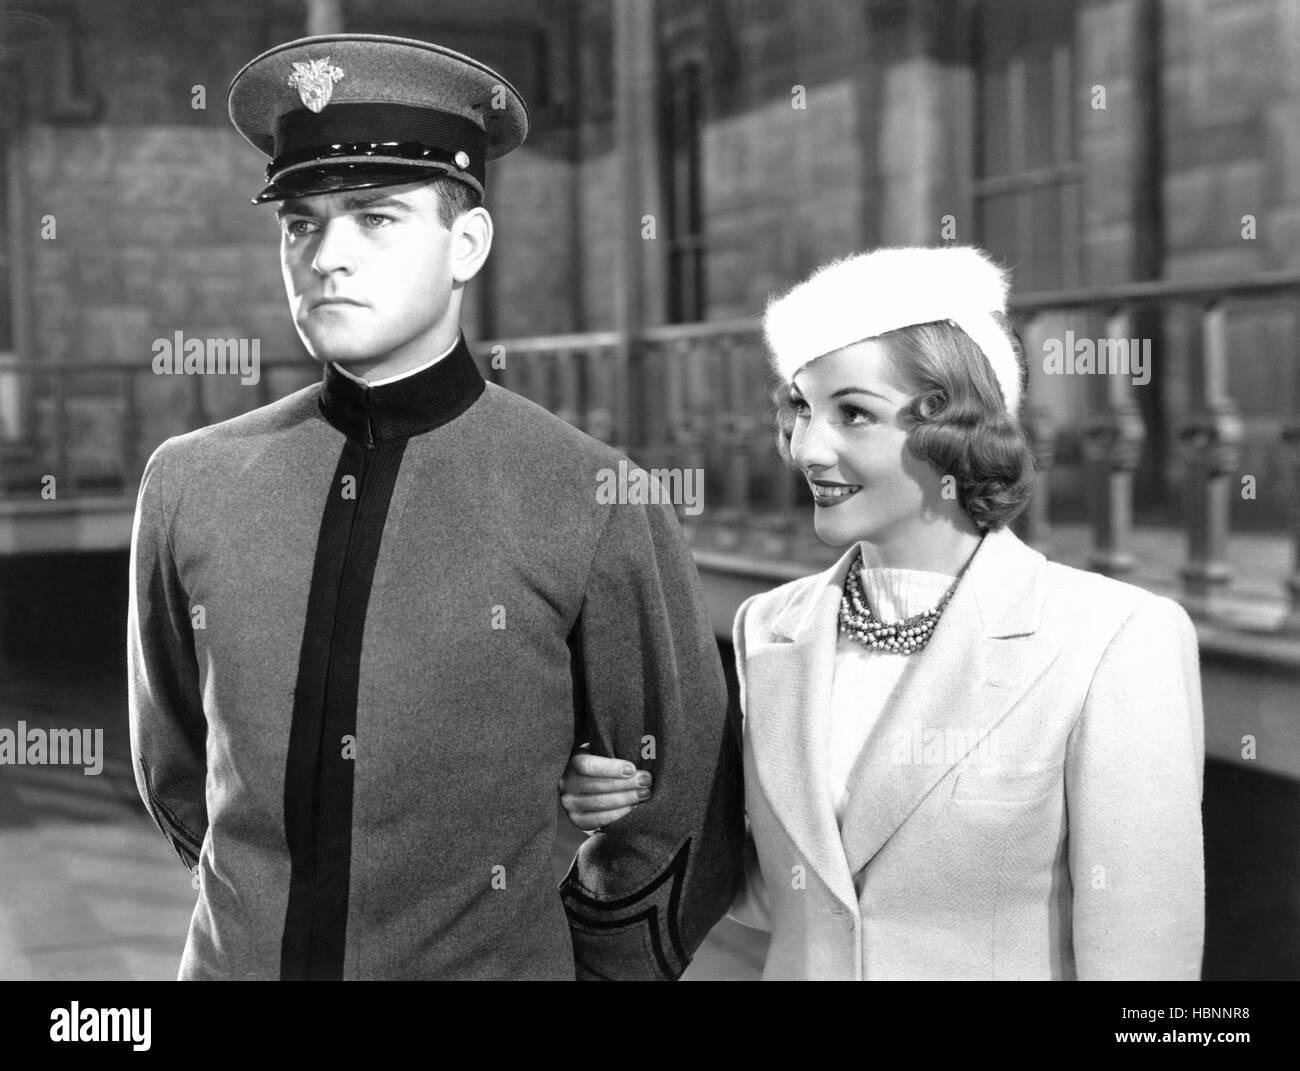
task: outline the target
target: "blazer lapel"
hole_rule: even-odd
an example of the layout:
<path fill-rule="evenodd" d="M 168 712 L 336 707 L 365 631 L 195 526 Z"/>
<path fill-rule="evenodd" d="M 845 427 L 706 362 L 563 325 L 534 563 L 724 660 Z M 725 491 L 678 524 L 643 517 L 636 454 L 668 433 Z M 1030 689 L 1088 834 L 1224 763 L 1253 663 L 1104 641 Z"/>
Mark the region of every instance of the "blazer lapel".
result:
<path fill-rule="evenodd" d="M 755 759 L 755 773 L 774 810 L 798 850 L 834 894 L 850 908 L 857 902 L 829 792 L 827 742 L 830 693 L 838 628 L 838 608 L 845 576 L 857 547 L 851 547 L 833 568 L 812 578 L 812 583 L 771 622 L 772 642 L 750 651 L 746 666 L 748 705 L 745 730 Z"/>
<path fill-rule="evenodd" d="M 894 705 L 880 718 L 854 768 L 842 832 L 847 864 L 852 874 L 864 867 L 950 769 L 979 746 L 996 755 L 988 736 L 1045 667 L 1042 653 L 1023 641 L 1007 642 L 1037 632 L 1041 620 L 1045 558 L 1024 545 L 1008 528 L 986 535 L 926 646 L 900 682 Z"/>

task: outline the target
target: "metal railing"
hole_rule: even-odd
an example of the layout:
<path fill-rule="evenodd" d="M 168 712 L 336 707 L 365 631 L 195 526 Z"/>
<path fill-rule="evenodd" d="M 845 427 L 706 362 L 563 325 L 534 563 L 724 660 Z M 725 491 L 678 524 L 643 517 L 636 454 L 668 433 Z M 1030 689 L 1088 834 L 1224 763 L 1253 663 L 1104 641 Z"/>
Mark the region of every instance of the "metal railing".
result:
<path fill-rule="evenodd" d="M 776 458 L 766 362 L 757 320 L 739 320 L 656 327 L 631 341 L 614 332 L 485 341 L 472 345 L 485 376 L 541 404 L 594 437 L 612 443 L 645 467 L 702 468 L 711 480 L 706 524 L 714 531 L 714 546 L 770 557 L 786 556 L 807 536 L 806 486 Z M 1135 317 L 1148 310 L 1194 309 L 1196 328 L 1181 364 L 1193 401 L 1177 432 L 1188 481 L 1180 519 L 1189 547 L 1181 572 L 1181 596 L 1194 612 L 1229 584 L 1230 497 L 1240 458 L 1244 424 L 1227 388 L 1229 310 L 1239 303 L 1279 297 L 1298 307 L 1300 273 L 1277 273 L 1224 282 L 1152 282 L 1026 295 L 1012 302 L 1022 333 L 1030 335 L 1043 317 L 1068 317 L 1091 336 L 1130 339 Z M 0 443 L 0 504 L 38 497 L 41 473 L 60 473 L 61 499 L 75 494 L 133 496 L 144 460 L 165 434 L 210 423 L 216 414 L 207 376 L 187 376 L 164 414 L 142 400 L 145 380 L 154 378 L 149 364 L 11 362 L 0 366 L 0 392 L 20 387 L 20 405 L 0 404 L 0 418 L 18 408 L 24 434 Z M 1135 569 L 1133 479 L 1147 439 L 1133 383 L 1126 375 L 1088 376 L 1086 417 L 1078 428 L 1059 428 L 1050 410 L 1036 399 L 1035 382 L 1043 373 L 1032 371 L 1023 420 L 1039 465 L 1038 485 L 1021 525 L 1028 540 L 1041 545 L 1049 540 L 1051 493 L 1061 432 L 1072 431 L 1081 447 L 1092 542 L 1090 566 L 1120 576 Z M 1300 602 L 1299 531 L 1296 506 L 1300 499 L 1300 367 L 1293 364 L 1293 383 L 1278 385 L 1291 406 L 1276 444 L 1288 472 L 1290 568 L 1278 585 L 1294 624 Z M 260 383 L 241 388 L 240 409 L 253 409 L 317 378 L 316 366 L 303 360 L 262 362 Z M 100 420 L 99 437 L 86 437 L 85 414 Z"/>
<path fill-rule="evenodd" d="M 1227 559 L 1232 482 L 1238 475 L 1245 427 L 1228 387 L 1228 311 L 1237 302 L 1279 297 L 1291 302 L 1291 344 L 1300 336 L 1294 317 L 1300 297 L 1300 272 L 1276 272 L 1236 280 L 1209 282 L 1158 281 L 1028 295 L 1012 303 L 1023 329 L 1029 330 L 1036 318 L 1058 312 L 1083 313 L 1087 321 L 1104 323 L 1100 338 L 1130 339 L 1135 315 L 1143 309 L 1168 310 L 1179 305 L 1193 310 L 1198 320 L 1184 364 L 1190 387 L 1191 408 L 1184 416 L 1177 435 L 1189 458 L 1185 521 L 1189 545 L 1188 559 L 1181 571 L 1185 600 L 1195 610 L 1232 578 Z M 1121 575 L 1133 570 L 1133 477 L 1147 435 L 1130 379 L 1120 374 L 1091 378 L 1096 412 L 1083 429 L 1086 454 L 1092 466 L 1094 549 L 1089 563 L 1099 571 Z M 1300 495 L 1300 367 L 1292 362 L 1290 383 L 1278 385 L 1280 397 L 1287 398 L 1291 409 L 1284 420 L 1279 441 L 1290 473 L 1287 483 L 1294 546 L 1286 590 L 1293 618 L 1300 598 L 1300 519 L 1295 507 Z M 1045 484 L 1050 481 L 1054 438 L 1050 415 L 1031 403 L 1025 418 Z M 1029 507 L 1027 531 L 1031 539 L 1041 541 L 1047 533 L 1046 494 L 1038 493 Z"/>

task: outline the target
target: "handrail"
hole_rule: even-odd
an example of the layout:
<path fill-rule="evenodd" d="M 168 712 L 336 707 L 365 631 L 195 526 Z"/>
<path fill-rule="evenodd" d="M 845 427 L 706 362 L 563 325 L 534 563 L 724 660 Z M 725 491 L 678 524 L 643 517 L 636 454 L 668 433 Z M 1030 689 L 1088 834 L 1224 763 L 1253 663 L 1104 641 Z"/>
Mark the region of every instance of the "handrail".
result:
<path fill-rule="evenodd" d="M 1241 278 L 1210 280 L 1160 280 L 1129 282 L 1110 285 L 1024 293 L 1013 296 L 1009 303 L 1013 312 L 1023 313 L 1052 309 L 1080 308 L 1088 306 L 1132 305 L 1185 300 L 1212 302 L 1228 298 L 1273 296 L 1300 289 L 1300 271 L 1286 270 L 1258 273 Z"/>
<path fill-rule="evenodd" d="M 641 337 L 649 341 L 671 342 L 685 339 L 706 338 L 755 332 L 760 329 L 760 320 L 754 317 L 704 321 L 698 323 L 657 325 L 646 328 Z"/>
<path fill-rule="evenodd" d="M 1215 301 L 1230 298 L 1273 296 L 1300 290 L 1300 271 L 1282 270 L 1256 273 L 1243 277 L 1196 280 L 1150 280 L 1046 291 L 1032 291 L 1013 295 L 1009 303 L 1012 312 L 1023 313 L 1101 306 L 1150 304 L 1165 301 Z M 552 353 L 579 348 L 607 348 L 619 345 L 623 337 L 614 330 L 539 336 L 510 336 L 471 341 L 471 348 L 477 352 L 497 345 L 535 353 Z M 640 333 L 645 341 L 665 342 L 757 332 L 761 325 L 759 316 L 689 323 L 654 325 Z M 62 373 L 66 371 L 121 371 L 129 369 L 152 373 L 149 362 L 65 361 L 61 362 L 15 361 L 0 361 L 0 370 L 25 373 Z M 261 359 L 261 367 L 278 369 L 305 366 L 304 358 Z"/>
<path fill-rule="evenodd" d="M 56 362 L 20 361 L 10 363 L 0 362 L 0 372 L 42 375 L 78 375 L 92 373 L 128 373 L 143 375 L 156 375 L 149 361 L 65 361 Z M 281 358 L 277 359 L 259 359 L 258 367 L 263 370 L 298 369 L 305 370 L 310 368 L 310 360 Z"/>
<path fill-rule="evenodd" d="M 698 468 L 709 473 L 709 524 L 729 530 L 727 546 L 739 553 L 788 557 L 807 526 L 803 508 L 807 487 L 775 461 L 764 344 L 758 317 L 650 326 L 631 339 L 613 331 L 473 340 L 470 346 L 492 378 L 648 466 Z M 1210 613 L 1213 600 L 1233 587 L 1227 560 L 1231 493 L 1240 465 L 1244 426 L 1227 388 L 1228 324 L 1232 304 L 1257 298 L 1300 298 L 1300 271 L 1270 271 L 1236 279 L 1144 281 L 1020 294 L 1011 301 L 1011 311 L 1026 322 L 1050 312 L 1086 316 L 1106 338 L 1128 339 L 1138 327 L 1133 315 L 1141 306 L 1191 304 L 1192 333 L 1183 358 L 1192 408 L 1175 422 L 1191 485 L 1178 514 L 1189 540 L 1180 594 L 1189 609 Z M 158 432 L 140 401 L 142 377 L 154 375 L 150 361 L 33 363 L 5 358 L 0 364 L 3 382 L 46 382 L 28 398 L 29 434 L 17 443 L 0 445 L 24 489 L 33 469 L 70 475 L 65 485 L 74 497 L 89 497 L 113 481 L 130 489 Z M 1132 575 L 1143 564 L 1134 556 L 1133 487 L 1146 432 L 1131 377 L 1111 375 L 1084 380 L 1086 414 L 1077 430 L 1083 454 L 1081 474 L 1092 498 L 1084 504 L 1093 535 L 1091 565 L 1104 573 Z M 1054 471 L 1057 429 L 1032 390 L 1022 418 L 1039 468 L 1039 486 L 1021 523 L 1026 540 L 1048 546 L 1050 489 L 1063 475 Z M 316 373 L 320 367 L 302 354 L 259 361 L 262 373 L 256 393 L 218 401 L 226 412 L 269 402 L 273 373 Z M 99 400 L 119 406 L 120 430 L 100 433 L 109 447 L 77 437 L 78 422 Z M 1292 484 L 1300 486 L 1300 415 L 1283 412 L 1279 449 Z M 1300 627 L 1300 534 L 1296 533 L 1292 572 L 1279 580 L 1293 626 Z M 178 423 L 201 427 L 211 410 L 201 375 L 188 385 L 189 408 Z M 76 376 L 120 375 L 119 385 L 76 387 Z"/>
<path fill-rule="evenodd" d="M 535 353 L 554 353 L 575 349 L 606 349 L 619 346 L 622 341 L 622 335 L 614 331 L 527 337 L 497 338 L 469 342 L 470 350 L 480 355 L 489 355 L 492 347 L 502 346 L 508 349 L 524 350 Z"/>

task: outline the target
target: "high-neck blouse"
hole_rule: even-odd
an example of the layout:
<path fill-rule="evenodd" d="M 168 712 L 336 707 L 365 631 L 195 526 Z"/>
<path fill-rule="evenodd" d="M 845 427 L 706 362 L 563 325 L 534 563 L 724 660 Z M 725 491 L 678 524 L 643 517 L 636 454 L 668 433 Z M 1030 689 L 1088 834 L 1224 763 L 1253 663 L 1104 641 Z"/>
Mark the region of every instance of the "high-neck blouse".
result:
<path fill-rule="evenodd" d="M 869 649 L 841 634 L 837 640 L 828 730 L 829 788 L 838 821 L 843 822 L 853 768 L 866 742 L 898 690 L 905 684 L 904 674 L 923 653 L 903 654 Z M 952 575 L 907 569 L 874 567 L 862 571 L 863 589 L 873 615 L 886 622 L 896 622 L 937 606 L 955 579 Z"/>

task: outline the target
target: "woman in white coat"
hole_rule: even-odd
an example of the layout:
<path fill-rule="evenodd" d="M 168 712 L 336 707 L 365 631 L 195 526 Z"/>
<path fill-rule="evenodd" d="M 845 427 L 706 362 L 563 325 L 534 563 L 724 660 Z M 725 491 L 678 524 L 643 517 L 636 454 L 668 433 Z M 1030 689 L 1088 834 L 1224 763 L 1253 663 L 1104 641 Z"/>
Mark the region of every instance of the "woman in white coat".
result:
<path fill-rule="evenodd" d="M 1203 944 L 1204 887 L 1201 815 L 1203 729 L 1195 632 L 1181 606 L 1134 586 L 1048 561 L 1007 527 L 1028 500 L 1033 463 L 1018 422 L 1023 354 L 1006 318 L 1006 276 L 976 249 L 882 249 L 830 264 L 769 306 L 763 326 L 782 389 L 779 447 L 810 481 L 819 538 L 849 548 L 832 568 L 749 599 L 739 609 L 733 635 L 744 717 L 746 801 L 753 851 L 733 918 L 772 932 L 764 979 L 1015 979 L 1198 978 Z M 561 799 L 576 825 L 597 830 L 641 803 L 613 759 L 583 754 L 569 764 Z"/>

